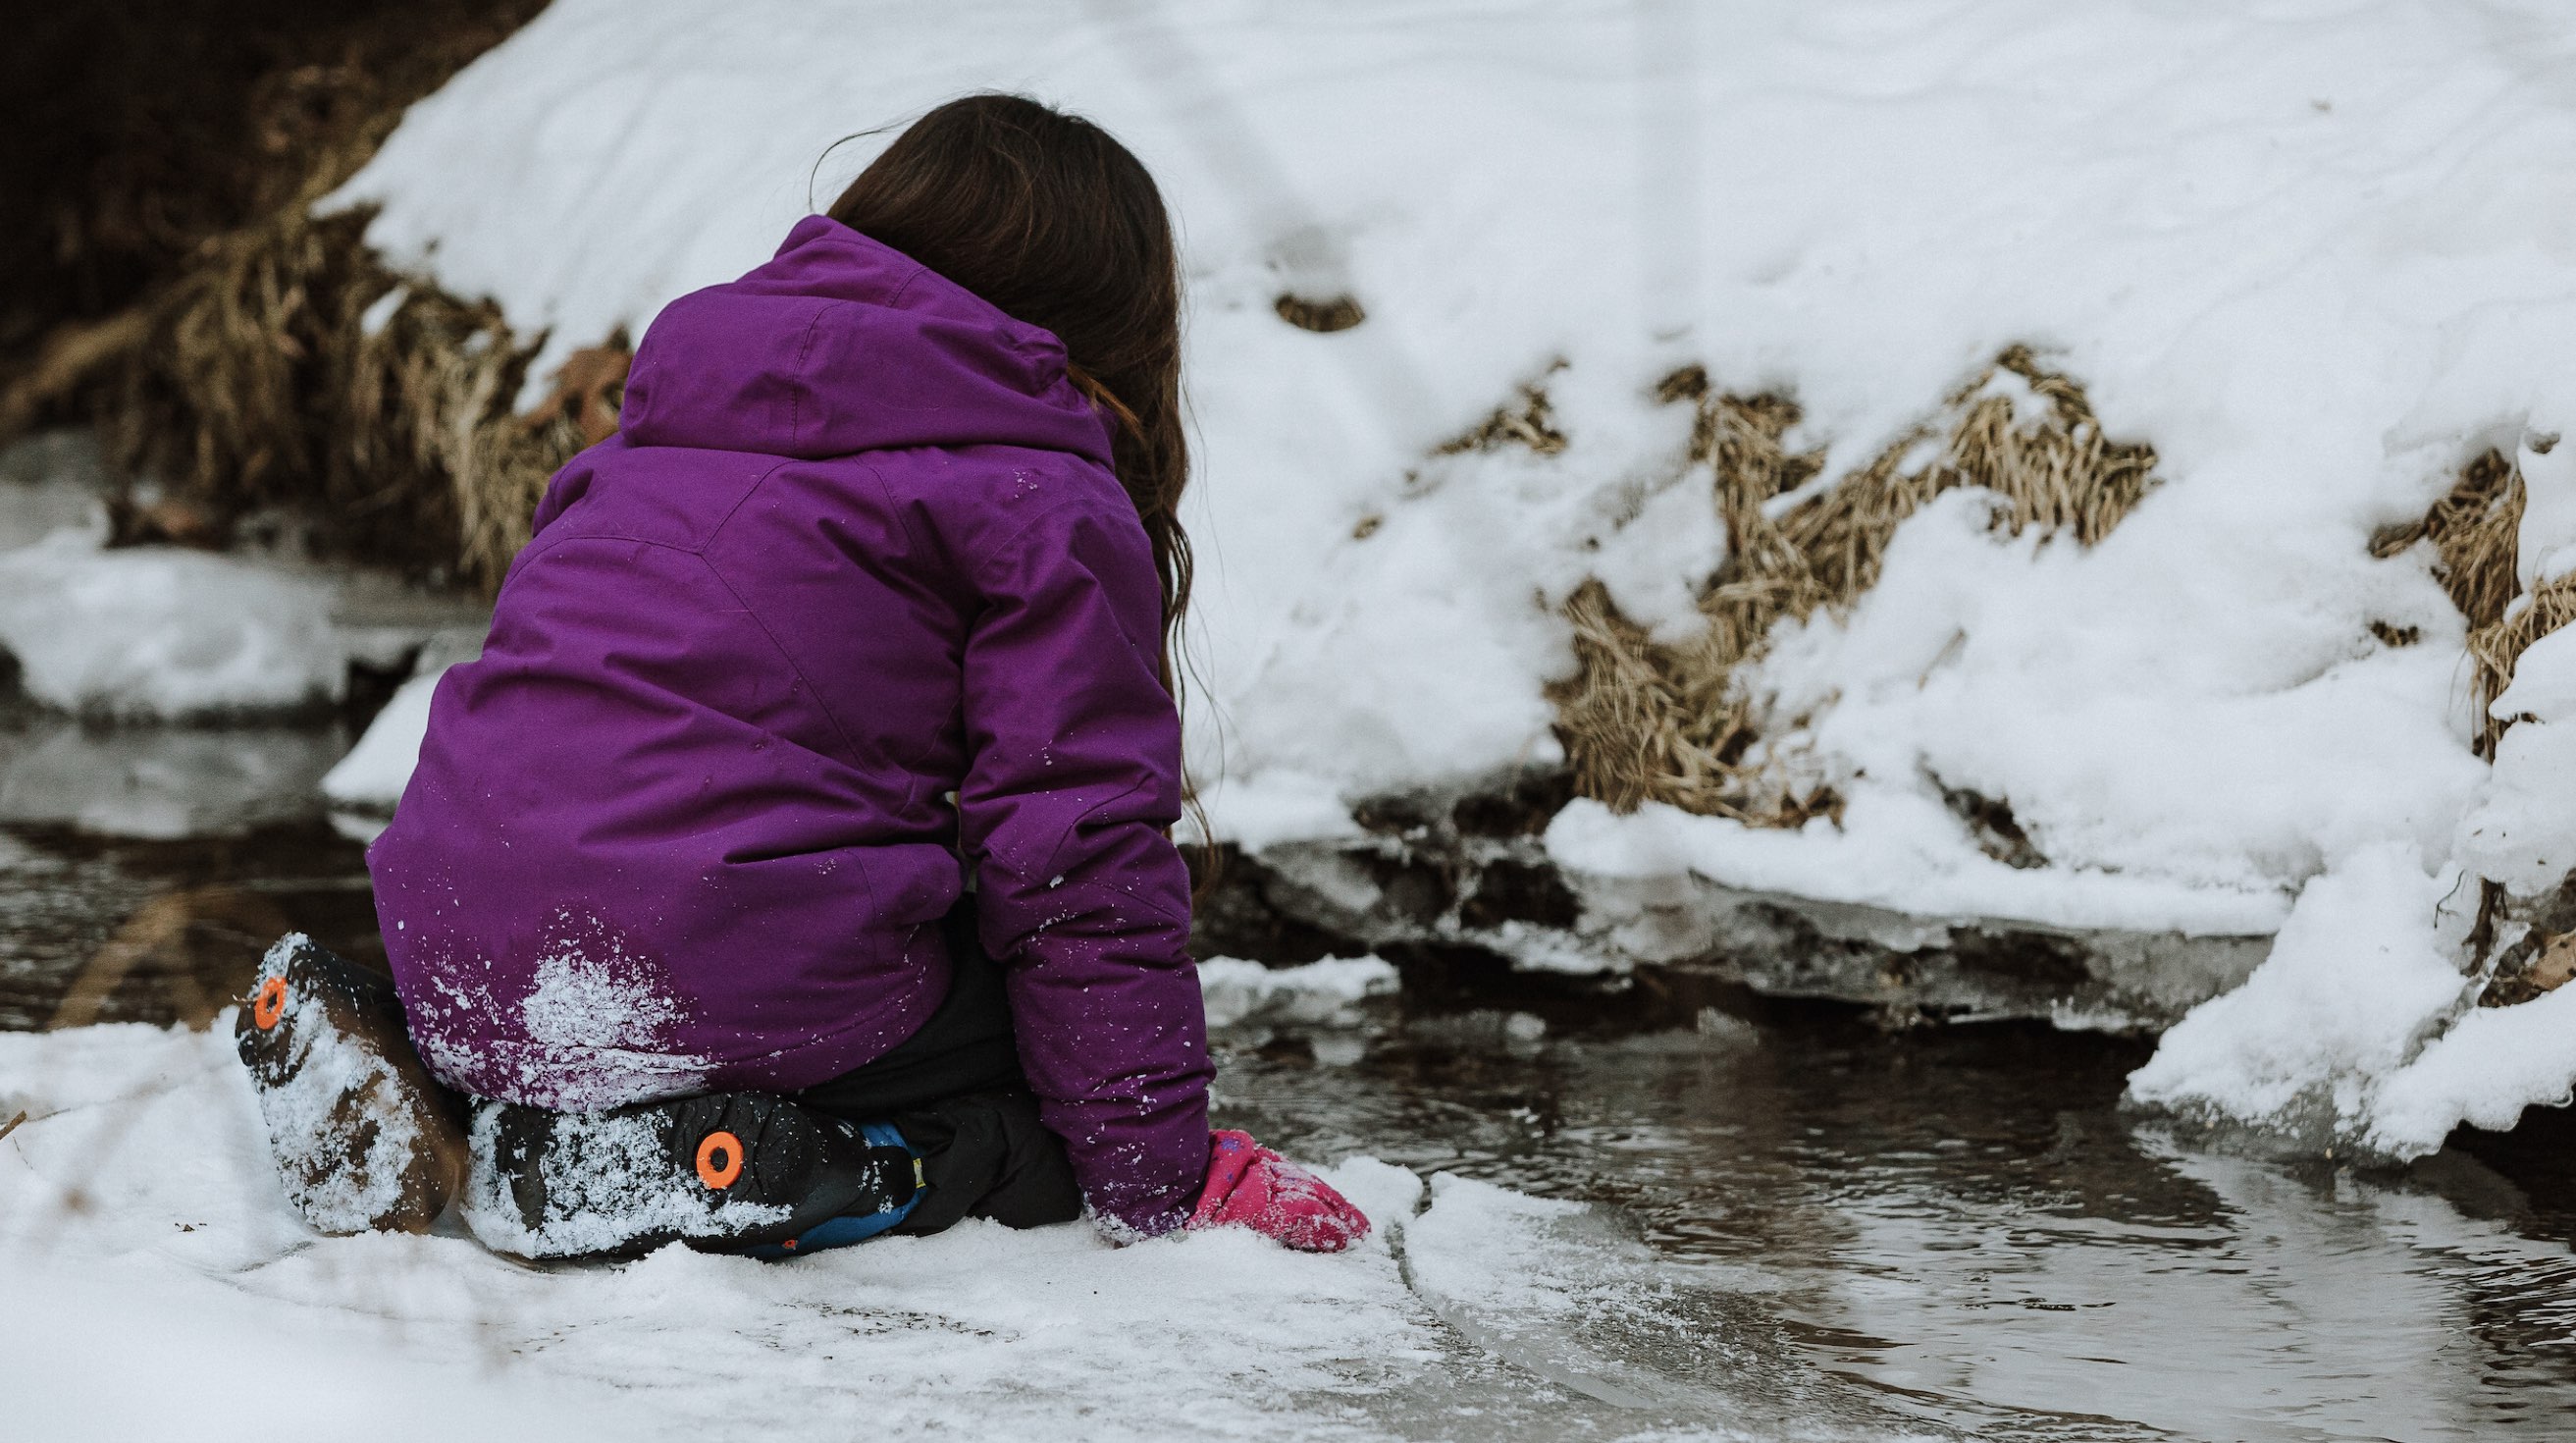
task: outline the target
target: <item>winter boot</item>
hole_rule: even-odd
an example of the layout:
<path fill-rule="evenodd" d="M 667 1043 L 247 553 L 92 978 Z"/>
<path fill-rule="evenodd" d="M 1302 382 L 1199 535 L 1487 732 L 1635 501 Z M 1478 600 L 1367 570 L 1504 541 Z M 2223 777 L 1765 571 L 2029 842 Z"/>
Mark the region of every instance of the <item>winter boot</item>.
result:
<path fill-rule="evenodd" d="M 496 1250 L 536 1259 L 638 1253 L 677 1239 L 699 1249 L 777 1258 L 863 1241 L 897 1225 L 909 1215 L 923 1190 L 918 1160 L 892 1125 L 850 1123 L 769 1093 L 722 1093 L 587 1114 L 561 1113 L 515 1104 L 481 1103 L 471 1128 L 472 1174 L 464 1216 L 477 1237 Z"/>
<path fill-rule="evenodd" d="M 460 1099 L 429 1076 L 408 1038 L 401 1003 L 390 980 L 349 962 L 294 932 L 268 950 L 236 1023 L 237 1051 L 251 1076 L 281 1182 L 290 1201 L 311 1226 L 330 1235 L 382 1230 L 422 1233 L 434 1223 L 464 1182 L 467 1156 Z"/>

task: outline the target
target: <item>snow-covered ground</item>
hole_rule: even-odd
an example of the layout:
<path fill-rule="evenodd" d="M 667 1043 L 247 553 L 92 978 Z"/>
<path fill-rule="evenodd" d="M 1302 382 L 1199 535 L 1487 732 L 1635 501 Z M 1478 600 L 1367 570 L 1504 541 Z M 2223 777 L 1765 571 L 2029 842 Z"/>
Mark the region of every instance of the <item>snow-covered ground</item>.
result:
<path fill-rule="evenodd" d="M 119 1025 L 0 1036 L 0 1124 L 27 1115 L 0 1144 L 0 1383 L 14 1436 L 43 1439 L 412 1437 L 685 1438 L 861 1433 L 986 1439 L 1032 1429 L 1049 1438 L 1740 1437 L 1725 1387 L 1690 1386 L 1586 1347 L 1577 1334 L 1608 1319 L 1677 1343 L 1674 1280 L 1575 1204 L 1539 1201 L 1479 1183 L 1352 1159 L 1327 1172 L 1381 1224 L 1355 1254 L 1295 1255 L 1249 1232 L 1223 1231 L 1114 1249 L 1082 1223 L 1018 1234 L 975 1221 L 930 1239 L 893 1238 L 780 1266 L 668 1248 L 630 1264 L 533 1268 L 502 1259 L 462 1236 L 317 1238 L 288 1209 L 267 1163 L 256 1103 L 232 1050 L 229 1015 L 208 1033 Z M 1893 1437 L 1904 1430 L 1773 1423 L 1759 1437 Z M 106 1357 L 151 1370 L 132 1378 L 99 1366 Z"/>

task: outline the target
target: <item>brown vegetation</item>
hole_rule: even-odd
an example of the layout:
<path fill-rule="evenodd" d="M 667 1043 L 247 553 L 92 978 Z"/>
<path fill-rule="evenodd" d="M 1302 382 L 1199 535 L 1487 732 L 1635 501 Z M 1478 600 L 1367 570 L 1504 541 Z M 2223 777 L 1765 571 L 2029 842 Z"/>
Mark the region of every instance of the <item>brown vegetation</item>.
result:
<path fill-rule="evenodd" d="M 1444 455 L 1493 450 L 1516 443 L 1544 456 L 1562 452 L 1568 440 L 1553 424 L 1551 404 L 1543 384 L 1533 383 L 1522 387 L 1514 403 L 1499 407 L 1485 420 L 1435 449 L 1435 454 Z"/>
<path fill-rule="evenodd" d="M 2518 535 L 2525 504 L 2525 483 L 2515 462 L 2492 447 L 2465 465 L 2453 487 L 2417 520 L 2384 528 L 2371 539 L 2371 553 L 2384 559 L 2397 556 L 2422 541 L 2431 545 L 2433 572 L 2468 623 L 2467 649 L 2472 663 L 2471 692 L 2479 723 L 2474 747 L 2478 755 L 2492 761 L 2498 740 L 2514 719 L 2489 717 L 2490 706 L 2511 683 L 2518 658 L 2532 643 L 2576 618 L 2576 577 L 2546 582 L 2520 606 Z"/>
<path fill-rule="evenodd" d="M 261 507 L 290 507 L 309 519 L 323 549 L 401 565 L 422 576 L 491 583 L 518 544 L 543 477 L 573 450 L 595 415 L 557 410 L 524 424 L 510 414 L 536 342 L 514 338 L 495 310 L 416 286 L 378 307 L 401 284 L 362 244 L 363 215 L 311 218 L 311 206 L 371 156 L 407 105 L 535 14 L 540 0 L 419 0 L 405 5 L 159 0 L 127 7 L 70 7 L 37 25 L 18 63 L 43 54 L 80 73 L 55 92 L 75 109 L 72 139 L 16 163 L 55 245 L 50 268 L 79 282 L 0 299 L 0 440 L 36 424 L 95 421 L 119 467 L 215 530 Z"/>
<path fill-rule="evenodd" d="M 143 339 L 117 359 L 100 423 L 112 455 L 128 470 L 228 516 L 270 506 L 310 515 L 327 548 L 490 587 L 526 537 L 528 519 L 547 475 L 580 447 L 612 392 L 595 357 L 583 362 L 593 393 L 561 397 L 522 419 L 513 410 L 536 345 L 516 338 L 496 307 L 406 283 L 385 271 L 363 244 L 361 214 L 312 219 L 299 206 L 223 239 L 144 311 Z M 622 348 L 609 365 L 622 382 Z"/>
<path fill-rule="evenodd" d="M 1617 611 L 1605 586 L 1589 581 L 1566 602 L 1578 662 L 1574 676 L 1550 688 L 1578 790 L 1624 811 L 1650 800 L 1766 826 L 1793 826 L 1840 809 L 1832 789 L 1800 778 L 1776 756 L 1754 757 L 1764 718 L 1736 681 L 1739 665 L 1758 656 L 1775 624 L 1849 606 L 1873 585 L 1895 527 L 1934 496 L 1955 487 L 1982 487 L 1999 498 L 1998 527 L 2067 535 L 2088 547 L 2109 533 L 2146 492 L 2156 459 L 2151 446 L 2107 439 L 2079 387 L 2015 347 L 1874 460 L 1773 515 L 1773 503 L 1821 475 L 1823 453 L 1790 451 L 1785 439 L 1800 417 L 1795 403 L 1780 395 L 1719 393 L 1698 367 L 1665 378 L 1658 397 L 1697 408 L 1688 463 L 1710 468 L 1714 503 L 1727 526 L 1728 553 L 1699 598 L 1706 634 L 1680 646 L 1658 643 Z M 2022 414 L 2009 393 L 1992 385 L 2000 372 L 2018 376 L 2046 406 L 2036 415 Z"/>
<path fill-rule="evenodd" d="M 1356 327 L 1366 319 L 1365 311 L 1356 298 L 1345 294 L 1318 299 L 1283 292 L 1274 300 L 1274 310 L 1283 320 L 1304 330 L 1329 334 Z"/>
<path fill-rule="evenodd" d="M 2384 528 L 2370 540 L 2371 554 L 2390 559 L 2424 542 L 2432 549 L 2432 571 L 2466 621 L 2471 695 L 2478 723 L 2472 745 L 2478 756 L 2493 762 L 2502 735 L 2520 718 L 2492 716 L 2492 704 L 2512 683 L 2519 658 L 2535 641 L 2576 619 L 2576 576 L 2548 582 L 2526 595 L 2519 584 L 2519 531 L 2525 507 L 2526 485 L 2516 462 L 2492 447 L 2469 460 L 2452 487 L 2418 519 Z M 2576 913 L 2569 887 L 2535 905 L 2515 902 L 2497 882 L 2481 878 L 2476 920 L 2466 944 L 2471 957 L 2493 963 L 2479 999 L 2482 1006 L 2513 1005 L 2554 989 L 2576 975 Z M 2502 947 L 2508 921 L 2523 924 L 2520 935 Z"/>

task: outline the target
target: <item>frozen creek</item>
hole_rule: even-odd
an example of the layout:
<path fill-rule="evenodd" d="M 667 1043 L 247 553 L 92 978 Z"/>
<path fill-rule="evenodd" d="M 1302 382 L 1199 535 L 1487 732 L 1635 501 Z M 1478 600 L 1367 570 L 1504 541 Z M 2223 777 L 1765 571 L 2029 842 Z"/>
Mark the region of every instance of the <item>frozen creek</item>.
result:
<path fill-rule="evenodd" d="M 1075 1227 L 1021 1236 L 972 1227 L 780 1267 L 668 1251 L 626 1266 L 527 1270 L 454 1237 L 314 1239 L 275 1197 L 226 1034 L 150 1025 L 210 1018 L 270 933 L 295 924 L 363 957 L 372 942 L 359 852 L 305 799 L 341 739 L 291 730 L 69 732 L 36 720 L 8 736 L 0 838 L 0 1123 L 26 1112 L 0 1150 L 0 1381 L 33 1436 L 318 1436 L 346 1431 L 671 1436 L 764 1423 L 793 1435 L 860 1426 L 978 1437 L 1029 1424 L 1059 1436 L 2415 1439 L 2563 1435 L 2576 1416 L 2576 1213 L 2562 1131 L 2453 1147 L 2399 1175 L 2263 1160 L 2124 1116 L 2116 1103 L 2143 1043 L 1997 1025 L 1882 1034 L 1841 1011 L 1769 1008 L 1654 1032 L 1569 1002 L 1518 1013 L 1464 993 L 1305 999 L 1237 966 L 1223 973 L 1222 1116 L 1322 1163 L 1390 1227 L 1359 1256 L 1316 1260 L 1224 1234 L 1112 1252 Z M 47 1380 L 107 1350 L 156 1361 L 133 1389 L 61 1390 Z M 252 1409 L 237 1384 L 252 1369 L 278 1384 Z"/>

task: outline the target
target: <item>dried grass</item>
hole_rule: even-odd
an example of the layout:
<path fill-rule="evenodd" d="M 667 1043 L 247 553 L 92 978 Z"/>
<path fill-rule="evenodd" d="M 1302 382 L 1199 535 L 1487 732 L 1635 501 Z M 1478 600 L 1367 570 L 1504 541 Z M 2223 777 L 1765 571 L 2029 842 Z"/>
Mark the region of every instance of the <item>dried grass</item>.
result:
<path fill-rule="evenodd" d="M 1274 299 L 1274 311 L 1289 323 L 1307 331 L 1329 334 L 1353 328 L 1366 321 L 1366 312 L 1356 298 L 1345 294 L 1321 298 L 1312 298 L 1284 292 Z"/>
<path fill-rule="evenodd" d="M 518 340 L 493 304 L 468 302 L 388 274 L 363 244 L 363 214 L 313 219 L 294 205 L 262 225 L 224 237 L 146 312 L 140 340 L 119 358 L 103 430 L 120 464 L 228 514 L 281 506 L 312 517 L 325 547 L 490 588 L 518 549 L 547 476 L 583 445 L 591 400 L 544 406 L 523 420 L 512 409 L 538 342 Z M 367 312 L 382 299 L 393 308 L 369 332 Z"/>
<path fill-rule="evenodd" d="M 1493 451 L 1508 445 L 1521 445 L 1540 455 L 1554 455 L 1565 449 L 1568 438 L 1554 425 L 1550 400 L 1542 382 L 1522 386 L 1514 404 L 1499 407 L 1483 422 L 1436 448 L 1434 454 L 1447 455 L 1476 451 Z"/>
<path fill-rule="evenodd" d="M 2489 448 L 2464 466 L 2457 483 L 2418 520 L 2383 529 L 2373 537 L 2370 549 L 2374 556 L 2392 558 L 2422 541 L 2433 546 L 2433 572 L 2468 623 L 2467 649 L 2472 665 L 2471 690 L 2480 728 L 2472 746 L 2478 755 L 2492 761 L 2500 737 L 2516 718 L 2491 718 L 2489 708 L 2512 682 L 2518 658 L 2532 643 L 2576 619 L 2576 576 L 2547 582 L 2525 599 L 2518 582 L 2518 535 L 2525 504 L 2525 484 L 2516 464 L 2499 450 Z"/>
<path fill-rule="evenodd" d="M 2109 533 L 2147 491 L 2156 457 L 2150 446 L 2106 438 L 2079 385 L 2039 366 L 2026 348 L 2015 347 L 1867 465 L 1783 507 L 1778 502 L 1820 476 L 1824 454 L 1789 450 L 1786 439 L 1800 412 L 1785 396 L 1717 393 L 1699 368 L 1676 372 L 1659 386 L 1659 398 L 1696 407 L 1689 463 L 1711 469 L 1714 503 L 1728 528 L 1729 553 L 1699 599 L 1707 631 L 1683 646 L 1658 643 L 1620 614 L 1600 582 L 1586 582 L 1566 603 L 1577 660 L 1576 673 L 1550 690 L 1578 790 L 1624 812 L 1650 800 L 1766 826 L 1796 826 L 1817 815 L 1839 815 L 1840 799 L 1774 747 L 1757 750 L 1763 719 L 1736 681 L 1739 667 L 1758 655 L 1778 622 L 1846 608 L 1874 584 L 1895 527 L 1933 497 L 1958 486 L 1982 487 L 2000 498 L 1996 525 L 2016 534 L 2030 528 L 2092 546 Z M 2045 406 L 2026 416 L 1996 379 L 2016 375 Z"/>
<path fill-rule="evenodd" d="M 358 170 L 413 101 L 534 14 L 535 0 L 438 0 L 424 5 L 297 22 L 290 45 L 252 46 L 234 61 L 312 53 L 249 81 L 244 134 L 213 125 L 181 168 L 202 182 L 179 249 L 140 299 L 106 317 L 60 324 L 25 366 L 0 377 L 0 441 L 34 424 L 85 416 L 97 421 L 111 456 L 129 476 L 157 483 L 165 500 L 215 519 L 216 541 L 234 518 L 267 508 L 295 513 L 322 550 L 400 565 L 424 578 L 493 585 L 521 542 L 544 479 L 598 429 L 598 394 L 615 395 L 566 369 L 582 404 L 544 407 L 524 421 L 510 414 L 538 343 L 513 336 L 497 311 L 414 283 L 371 334 L 368 308 L 402 284 L 363 246 L 364 215 L 312 218 L 312 204 Z M 152 201 L 167 185 L 142 183 L 96 198 L 102 214 Z M 94 227 L 82 231 L 116 253 L 154 248 Z M 237 198 L 243 209 L 226 221 L 208 196 Z M 224 26 L 223 15 L 186 17 Z"/>

